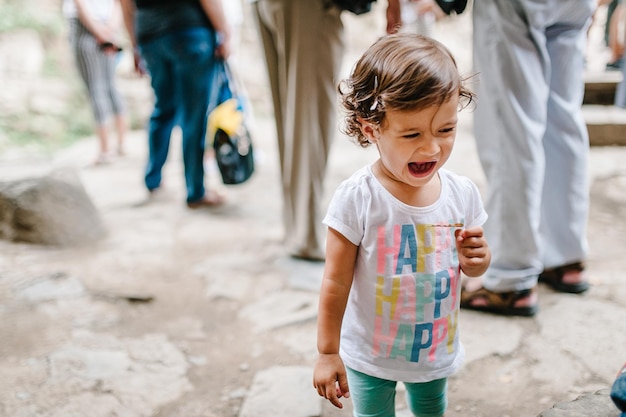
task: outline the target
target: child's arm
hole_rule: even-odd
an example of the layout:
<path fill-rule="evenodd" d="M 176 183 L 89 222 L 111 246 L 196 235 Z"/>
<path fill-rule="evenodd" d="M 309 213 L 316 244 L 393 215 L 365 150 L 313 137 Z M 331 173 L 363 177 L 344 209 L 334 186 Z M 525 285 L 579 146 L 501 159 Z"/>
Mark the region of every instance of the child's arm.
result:
<path fill-rule="evenodd" d="M 349 391 L 345 367 L 339 355 L 340 334 L 342 321 L 353 278 L 354 269 L 358 248 L 336 230 L 329 228 L 326 245 L 326 259 L 322 284 L 320 294 L 318 320 L 318 337 L 317 344 L 319 355 L 315 368 L 313 384 L 320 396 L 327 399 L 338 408 L 342 408 L 339 397 L 349 397 Z"/>
<path fill-rule="evenodd" d="M 483 233 L 483 228 L 479 226 L 474 228 L 464 229 L 459 229 L 455 231 L 456 243 L 461 270 L 469 277 L 477 277 L 483 274 L 487 269 L 490 263 L 491 257 L 491 253 Z"/>

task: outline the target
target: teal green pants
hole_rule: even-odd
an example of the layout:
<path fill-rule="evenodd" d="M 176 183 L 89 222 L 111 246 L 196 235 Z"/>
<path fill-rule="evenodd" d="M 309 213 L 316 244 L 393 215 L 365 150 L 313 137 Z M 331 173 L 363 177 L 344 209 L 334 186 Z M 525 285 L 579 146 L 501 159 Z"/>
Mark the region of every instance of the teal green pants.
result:
<path fill-rule="evenodd" d="M 353 407 L 353 416 L 358 417 L 395 417 L 395 411 L 396 381 L 387 380 L 367 375 L 349 368 L 346 368 Z M 405 383 L 407 394 L 407 403 L 410 411 L 417 417 L 443 417 L 447 406 L 447 377 L 437 380 L 421 383 Z"/>

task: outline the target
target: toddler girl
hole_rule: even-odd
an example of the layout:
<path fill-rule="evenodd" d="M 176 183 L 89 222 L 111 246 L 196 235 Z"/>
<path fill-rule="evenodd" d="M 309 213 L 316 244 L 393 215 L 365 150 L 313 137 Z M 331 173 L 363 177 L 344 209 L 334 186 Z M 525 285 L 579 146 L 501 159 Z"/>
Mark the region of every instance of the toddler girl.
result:
<path fill-rule="evenodd" d="M 461 271 L 468 276 L 480 276 L 487 269 L 491 257 L 481 226 L 487 218 L 478 190 L 470 180 L 442 168 L 450 155 L 454 144 L 459 110 L 472 101 L 474 95 L 465 88 L 454 59 L 446 47 L 433 39 L 414 34 L 405 33 L 385 36 L 372 45 L 358 61 L 350 77 L 338 88 L 347 114 L 345 131 L 363 147 L 375 145 L 379 154 L 378 161 L 359 170 L 339 186 L 330 204 L 324 222 L 328 229 L 325 270 L 320 295 L 318 326 L 318 358 L 314 373 L 314 385 L 320 395 L 341 409 L 340 397 L 351 397 L 355 416 L 394 416 L 396 383 L 402 380 L 406 386 L 408 407 L 415 416 L 443 416 L 447 405 L 447 378 L 460 367 L 465 353 L 459 339 L 458 325 Z"/>

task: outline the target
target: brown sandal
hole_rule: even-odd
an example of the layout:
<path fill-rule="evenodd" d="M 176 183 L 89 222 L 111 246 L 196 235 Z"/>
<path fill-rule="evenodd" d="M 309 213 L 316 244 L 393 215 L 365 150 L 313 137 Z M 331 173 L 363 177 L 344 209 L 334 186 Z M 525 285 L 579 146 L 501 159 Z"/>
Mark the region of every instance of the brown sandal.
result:
<path fill-rule="evenodd" d="M 580 262 L 575 262 L 573 263 L 545 270 L 540 274 L 538 279 L 539 281 L 547 284 L 555 290 L 561 292 L 578 294 L 587 291 L 589 288 L 589 284 L 583 277 L 583 280 L 577 283 L 569 283 L 563 282 L 564 275 L 568 272 L 577 272 L 581 273 L 584 271 L 585 267 L 584 263 Z"/>
<path fill-rule="evenodd" d="M 224 196 L 214 191 L 209 191 L 199 200 L 191 202 L 187 202 L 187 206 L 191 209 L 196 209 L 204 207 L 213 208 L 221 206 L 225 203 L 226 200 Z"/>
<path fill-rule="evenodd" d="M 501 292 L 493 292 L 481 286 L 477 290 L 469 291 L 463 286 L 461 292 L 461 300 L 460 305 L 462 308 L 511 316 L 525 316 L 527 317 L 534 316 L 538 310 L 535 288 L 517 291 Z M 514 305 L 519 301 L 526 298 L 534 298 L 531 305 L 519 306 Z"/>

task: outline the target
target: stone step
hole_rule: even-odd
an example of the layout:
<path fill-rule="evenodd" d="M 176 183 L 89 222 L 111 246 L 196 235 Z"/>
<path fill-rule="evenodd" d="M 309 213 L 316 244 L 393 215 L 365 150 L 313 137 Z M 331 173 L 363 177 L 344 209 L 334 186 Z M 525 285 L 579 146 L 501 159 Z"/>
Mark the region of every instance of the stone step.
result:
<path fill-rule="evenodd" d="M 583 112 L 588 129 L 590 142 L 590 146 L 611 146 L 615 145 L 626 146 L 626 109 L 618 108 L 614 106 L 614 99 L 617 86 L 621 81 L 623 76 L 621 71 L 590 71 L 585 74 L 585 90 L 583 102 Z"/>
<path fill-rule="evenodd" d="M 589 72 L 585 74 L 585 89 L 583 101 L 583 104 L 600 105 L 610 105 L 614 103 L 615 92 L 618 84 L 622 78 L 622 73 L 619 71 L 604 71 L 600 72 Z"/>
<path fill-rule="evenodd" d="M 612 146 L 617 145 L 622 146 L 626 146 L 626 110 L 612 105 L 594 105 L 588 104 L 582 106 L 583 110 L 583 114 L 588 128 L 590 144 L 592 146 Z"/>

